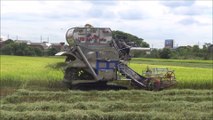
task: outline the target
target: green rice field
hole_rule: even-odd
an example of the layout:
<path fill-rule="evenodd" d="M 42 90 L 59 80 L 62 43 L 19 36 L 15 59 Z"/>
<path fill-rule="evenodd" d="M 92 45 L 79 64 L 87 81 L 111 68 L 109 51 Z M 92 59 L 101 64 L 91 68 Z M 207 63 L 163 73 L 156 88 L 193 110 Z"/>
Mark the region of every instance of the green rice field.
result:
<path fill-rule="evenodd" d="M 1 56 L 1 87 L 6 86 L 27 87 L 27 84 L 42 86 L 57 87 L 57 83 L 63 79 L 63 67 L 64 57 L 29 57 L 9 56 Z M 152 68 L 168 68 L 175 71 L 176 77 L 178 83 L 176 87 L 179 88 L 208 89 L 213 87 L 212 81 L 213 77 L 212 61 L 206 60 L 208 61 L 202 60 L 174 60 L 152 59 L 148 59 L 142 58 L 144 59 L 133 59 L 129 64 L 130 67 L 136 71 L 141 74 L 148 66 Z"/>
<path fill-rule="evenodd" d="M 175 71 L 178 84 L 171 88 L 160 91 L 151 91 L 128 89 L 130 90 L 104 90 L 100 91 L 94 90 L 86 91 L 66 89 L 61 83 L 63 76 L 64 57 L 31 57 L 9 56 L 0 56 L 1 60 L 0 89 L 0 120 L 79 120 L 175 120 L 213 120 L 213 90 L 212 61 L 200 60 L 170 60 L 158 59 L 136 58 L 129 63 L 129 66 L 136 71 L 141 74 L 143 70 L 145 70 L 147 66 L 154 68 L 156 67 L 174 69 Z"/>

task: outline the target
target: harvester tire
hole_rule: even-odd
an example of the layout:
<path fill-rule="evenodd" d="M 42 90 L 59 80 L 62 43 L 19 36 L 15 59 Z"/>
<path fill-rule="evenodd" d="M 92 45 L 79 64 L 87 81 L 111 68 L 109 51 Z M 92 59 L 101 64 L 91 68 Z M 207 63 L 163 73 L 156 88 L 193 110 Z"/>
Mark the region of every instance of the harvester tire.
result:
<path fill-rule="evenodd" d="M 72 87 L 72 82 L 73 80 L 77 80 L 78 78 L 78 69 L 76 68 L 67 68 L 65 71 L 64 75 L 64 79 L 63 84 L 64 82 L 65 86 L 71 89 Z"/>

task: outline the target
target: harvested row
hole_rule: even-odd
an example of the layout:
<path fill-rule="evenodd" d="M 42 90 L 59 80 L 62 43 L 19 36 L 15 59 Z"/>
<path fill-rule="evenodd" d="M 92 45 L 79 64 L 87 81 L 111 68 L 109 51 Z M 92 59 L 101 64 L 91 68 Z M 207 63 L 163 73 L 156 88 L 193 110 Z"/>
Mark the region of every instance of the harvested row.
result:
<path fill-rule="evenodd" d="M 90 119 L 92 120 L 97 119 L 108 120 L 119 119 L 123 120 L 138 119 L 194 119 L 192 118 L 201 119 L 209 119 L 213 118 L 212 112 L 213 108 L 212 99 L 213 91 L 209 90 L 176 90 L 178 89 L 170 90 L 166 90 L 157 92 L 153 92 L 140 90 L 103 91 L 63 91 L 33 91 L 20 89 L 12 95 L 4 97 L 1 101 L 1 115 L 0 119 L 24 119 L 28 120 L 33 119 L 46 119 L 79 119 L 77 120 L 85 119 Z"/>
<path fill-rule="evenodd" d="M 213 106 L 211 106 L 212 101 L 197 102 L 199 103 L 184 101 L 158 101 L 147 103 L 129 103 L 121 101 L 116 101 L 118 102 L 112 101 L 97 102 L 91 101 L 93 102 L 81 102 L 69 103 L 63 102 L 49 101 L 51 102 L 44 101 L 40 101 L 38 102 L 29 103 L 11 104 L 3 104 L 1 107 L 2 110 L 9 111 L 19 112 L 30 111 L 51 111 L 66 112 L 73 109 L 78 110 L 97 110 L 105 112 L 129 111 L 134 112 L 142 111 L 143 112 L 147 112 L 151 110 L 153 111 L 170 112 L 178 112 L 186 110 L 195 111 L 206 110 L 210 111 L 213 107 Z"/>
<path fill-rule="evenodd" d="M 18 90 L 15 94 L 5 97 L 3 100 L 4 103 L 12 103 L 14 104 L 26 102 L 31 102 L 42 101 L 40 102 L 47 101 L 56 101 L 60 102 L 62 101 L 68 103 L 84 102 L 91 101 L 101 102 L 106 101 L 120 101 L 138 103 L 148 103 L 158 101 L 187 101 L 191 102 L 191 101 L 195 102 L 204 101 L 211 101 L 212 99 L 213 91 L 209 90 L 200 90 L 196 91 L 192 90 L 177 90 L 173 89 L 175 90 L 166 90 L 158 92 L 147 91 L 133 90 L 108 91 L 92 91 L 88 92 L 82 91 L 64 91 L 59 92 L 49 91 L 38 91 Z"/>
<path fill-rule="evenodd" d="M 199 120 L 211 120 L 213 117 L 212 113 L 202 111 L 204 112 L 191 111 L 185 110 L 177 113 L 171 112 L 150 111 L 148 112 L 128 112 L 124 111 L 110 112 L 104 112 L 96 110 L 72 110 L 65 112 L 59 112 L 39 111 L 13 112 L 0 110 L 1 114 L 0 118 L 4 120 L 53 120 L 134 120 L 169 120 L 173 119 L 184 120 L 194 119 Z"/>

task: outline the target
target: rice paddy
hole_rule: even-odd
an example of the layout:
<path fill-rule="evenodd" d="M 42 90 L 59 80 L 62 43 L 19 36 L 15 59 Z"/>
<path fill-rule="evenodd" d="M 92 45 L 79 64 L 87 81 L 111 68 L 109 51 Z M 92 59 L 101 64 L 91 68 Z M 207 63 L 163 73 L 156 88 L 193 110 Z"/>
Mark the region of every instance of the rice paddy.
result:
<path fill-rule="evenodd" d="M 63 67 L 64 57 L 29 57 L 9 56 L 1 56 L 1 87 L 7 86 L 26 87 L 30 84 L 31 85 L 38 85 L 38 87 L 45 86 L 53 87 L 57 87 L 58 82 L 63 79 Z M 202 89 L 206 89 L 213 88 L 213 82 L 212 84 L 213 76 L 213 70 L 211 66 L 213 65 L 212 61 L 198 60 L 165 60 L 159 59 L 161 60 L 149 59 L 143 59 L 134 59 L 130 62 L 129 66 L 136 71 L 141 74 L 146 68 L 148 66 L 152 68 L 168 68 L 172 70 L 175 70 L 176 78 L 178 82 L 177 88 L 183 88 Z M 200 67 L 203 63 L 205 67 Z M 180 63 L 185 63 L 181 66 Z M 194 67 L 190 66 L 194 64 Z M 159 65 L 162 63 L 164 65 Z"/>
<path fill-rule="evenodd" d="M 209 120 L 213 119 L 213 91 L 212 78 L 213 80 L 212 71 L 212 61 L 188 60 L 168 60 L 142 59 L 137 60 L 133 59 L 129 64 L 129 66 L 141 74 L 143 69 L 144 71 L 147 66 L 152 67 L 168 68 L 174 70 L 175 70 L 178 85 L 170 89 L 159 91 L 154 91 L 136 90 L 132 89 L 128 90 L 121 90 L 117 91 L 113 90 L 108 90 L 102 91 L 92 90 L 88 91 L 72 90 L 65 89 L 61 82 L 63 75 L 64 57 L 30 57 L 8 56 L 1 56 L 1 81 L 0 88 L 1 92 L 0 120 L 59 120 L 63 119 L 76 120 L 137 120 L 169 120 L 173 119 L 184 120 L 192 119 L 205 120 Z"/>

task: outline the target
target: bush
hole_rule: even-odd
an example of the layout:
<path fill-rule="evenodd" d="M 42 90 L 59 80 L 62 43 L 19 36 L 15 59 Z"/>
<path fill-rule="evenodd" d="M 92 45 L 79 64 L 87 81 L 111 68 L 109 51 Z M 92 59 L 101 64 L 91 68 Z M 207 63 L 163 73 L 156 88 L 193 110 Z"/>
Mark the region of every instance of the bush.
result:
<path fill-rule="evenodd" d="M 171 58 L 171 49 L 167 48 L 165 48 L 161 51 L 160 52 L 160 58 L 168 59 Z"/>

